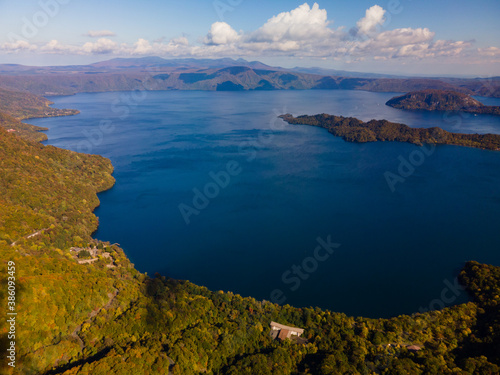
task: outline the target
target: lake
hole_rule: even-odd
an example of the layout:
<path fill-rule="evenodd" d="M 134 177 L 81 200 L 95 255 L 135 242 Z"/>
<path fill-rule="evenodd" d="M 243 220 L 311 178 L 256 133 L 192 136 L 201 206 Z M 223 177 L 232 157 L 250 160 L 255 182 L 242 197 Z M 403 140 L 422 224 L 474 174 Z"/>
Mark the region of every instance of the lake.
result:
<path fill-rule="evenodd" d="M 383 105 L 395 94 L 354 91 L 312 91 L 226 92 L 174 91 L 94 93 L 52 98 L 57 108 L 74 108 L 82 111 L 78 116 L 28 120 L 32 124 L 49 127 L 47 144 L 78 151 L 100 154 L 111 159 L 115 168 L 116 186 L 100 195 L 101 205 L 96 211 L 101 225 L 94 237 L 121 245 L 138 270 L 153 275 L 157 272 L 173 278 L 186 279 L 215 291 L 222 290 L 296 306 L 316 306 L 357 316 L 387 317 L 442 307 L 467 301 L 466 293 L 454 287 L 454 278 L 468 259 L 500 266 L 500 153 L 456 146 L 420 147 L 410 144 L 381 142 L 362 144 L 347 143 L 318 127 L 287 125 L 276 116 L 288 112 L 294 115 L 324 113 L 355 117 L 366 120 L 383 118 L 416 127 L 439 126 L 450 131 L 469 133 L 500 133 L 500 117 L 402 111 Z M 500 106 L 500 99 L 478 98 L 486 104 Z M 389 175 L 399 177 L 396 183 L 386 181 Z"/>

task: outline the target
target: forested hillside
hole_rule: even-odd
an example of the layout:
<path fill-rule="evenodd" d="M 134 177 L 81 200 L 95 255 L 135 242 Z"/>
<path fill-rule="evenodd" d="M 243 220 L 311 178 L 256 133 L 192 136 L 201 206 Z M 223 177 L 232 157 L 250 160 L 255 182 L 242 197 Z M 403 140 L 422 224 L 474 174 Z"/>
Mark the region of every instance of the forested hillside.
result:
<path fill-rule="evenodd" d="M 311 116 L 305 115 L 295 117 L 289 114 L 279 116 L 285 121 L 291 124 L 300 125 L 309 125 L 321 127 L 326 129 L 332 134 L 336 136 L 342 137 L 345 141 L 361 143 L 368 142 L 385 141 L 406 142 L 418 145 L 427 144 L 445 144 L 479 148 L 491 150 L 500 150 L 500 135 L 494 134 L 474 134 L 454 133 L 446 131 L 438 127 L 424 128 L 413 128 L 403 124 L 395 123 L 384 120 L 372 120 L 364 122 L 356 118 L 331 115 L 327 114 L 320 114 Z"/>
<path fill-rule="evenodd" d="M 0 88 L 0 126 L 6 130 L 15 134 L 24 139 L 40 142 L 46 140 L 48 136 L 40 132 L 48 129 L 24 123 L 20 120 L 37 117 L 53 117 L 79 114 L 79 111 L 71 109 L 59 109 L 51 107 L 52 102 L 43 97 L 38 96 L 27 92 L 23 92 L 7 90 Z"/>
<path fill-rule="evenodd" d="M 4 129 L 9 132 L 15 133 L 17 135 L 21 138 L 38 142 L 46 140 L 47 138 L 46 134 L 40 132 L 49 129 L 45 128 L 39 127 L 33 125 L 22 123 L 20 120 L 0 111 L 0 127 Z"/>
<path fill-rule="evenodd" d="M 398 109 L 436 111 L 461 111 L 471 113 L 500 115 L 500 107 L 496 106 L 486 106 L 469 95 L 449 90 L 423 90 L 408 93 L 404 95 L 391 98 L 386 104 L 387 105 Z"/>
<path fill-rule="evenodd" d="M 361 90 L 377 92 L 404 92 L 433 89 L 442 90 L 452 90 L 466 94 L 494 97 L 500 97 L 500 77 L 480 78 L 476 79 L 454 78 L 388 77 L 363 73 L 359 74 L 331 71 L 326 74 L 320 69 L 289 69 L 269 66 L 256 61 L 250 62 L 240 59 L 165 59 L 151 56 L 139 58 L 119 58 L 88 65 L 66 66 L 47 66 L 41 67 L 6 64 L 0 64 L 0 87 L 46 96 L 51 95 L 69 95 L 82 92 L 97 92 L 143 90 L 202 90 L 223 91 L 246 90 L 291 90 L 314 89 L 341 90 Z"/>
<path fill-rule="evenodd" d="M 59 109 L 51 107 L 52 102 L 43 97 L 26 92 L 8 90 L 0 88 L 0 112 L 4 112 L 20 120 L 38 117 L 52 117 L 78 114 L 80 111 L 69 109 Z"/>

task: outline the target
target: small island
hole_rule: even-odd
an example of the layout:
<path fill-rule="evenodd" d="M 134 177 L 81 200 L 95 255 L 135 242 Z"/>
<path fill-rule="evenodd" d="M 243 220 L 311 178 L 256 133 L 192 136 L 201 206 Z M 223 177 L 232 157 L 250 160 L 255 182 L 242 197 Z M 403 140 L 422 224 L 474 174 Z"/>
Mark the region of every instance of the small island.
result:
<path fill-rule="evenodd" d="M 480 148 L 490 150 L 500 150 L 500 135 L 492 134 L 470 134 L 454 133 L 448 132 L 438 127 L 426 128 L 413 128 L 403 124 L 390 122 L 386 120 L 372 120 L 368 122 L 364 122 L 356 118 L 350 117 L 337 116 L 326 114 L 319 114 L 311 116 L 305 115 L 294 117 L 291 113 L 278 116 L 290 124 L 311 125 L 325 128 L 331 133 L 336 136 L 342 137 L 345 141 L 362 143 L 365 142 L 388 141 L 406 142 L 419 145 L 426 144 L 445 144 Z"/>
<path fill-rule="evenodd" d="M 414 110 L 439 111 L 457 111 L 478 114 L 485 114 L 500 115 L 500 106 L 486 106 L 477 100 L 466 94 L 450 90 L 431 90 L 413 91 L 401 96 L 396 96 L 387 101 L 386 105 L 399 109 Z"/>

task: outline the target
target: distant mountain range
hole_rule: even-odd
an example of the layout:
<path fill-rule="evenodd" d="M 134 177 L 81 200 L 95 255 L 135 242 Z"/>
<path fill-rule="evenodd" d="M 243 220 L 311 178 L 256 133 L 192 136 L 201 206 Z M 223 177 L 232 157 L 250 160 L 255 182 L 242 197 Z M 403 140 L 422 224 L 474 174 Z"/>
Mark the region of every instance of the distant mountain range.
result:
<path fill-rule="evenodd" d="M 141 58 L 117 58 L 88 65 L 50 66 L 39 67 L 10 64 L 0 64 L 0 87 L 13 90 L 26 91 L 43 96 L 58 95 L 68 95 L 80 92 L 96 92 L 138 90 L 211 90 L 215 91 L 270 90 L 342 89 L 384 92 L 403 92 L 432 89 L 452 90 L 466 94 L 495 97 L 500 97 L 500 77 L 485 79 L 445 78 L 413 78 L 332 70 L 319 68 L 299 68 L 287 69 L 280 67 L 273 67 L 257 61 L 235 60 L 230 58 L 214 59 L 165 59 L 158 57 L 143 57 Z"/>
<path fill-rule="evenodd" d="M 108 73 L 140 71 L 155 69 L 163 71 L 172 72 L 196 71 L 204 69 L 217 69 L 236 66 L 243 66 L 256 69 L 281 70 L 285 71 L 288 69 L 280 68 L 275 68 L 257 61 L 250 62 L 246 60 L 242 59 L 223 58 L 219 59 L 196 59 L 192 58 L 176 59 L 166 59 L 154 56 L 149 57 L 133 58 L 116 58 L 104 61 L 86 65 L 48 66 L 29 66 L 14 64 L 0 64 L 0 74 L 14 75 L 27 74 L 62 73 Z"/>
<path fill-rule="evenodd" d="M 308 68 L 300 67 L 296 67 L 289 70 L 302 73 L 315 74 L 325 76 L 340 76 L 344 77 L 367 78 L 409 78 L 411 77 L 401 75 L 385 74 L 375 73 L 359 72 L 343 70 L 332 69 L 316 67 L 306 67 Z"/>

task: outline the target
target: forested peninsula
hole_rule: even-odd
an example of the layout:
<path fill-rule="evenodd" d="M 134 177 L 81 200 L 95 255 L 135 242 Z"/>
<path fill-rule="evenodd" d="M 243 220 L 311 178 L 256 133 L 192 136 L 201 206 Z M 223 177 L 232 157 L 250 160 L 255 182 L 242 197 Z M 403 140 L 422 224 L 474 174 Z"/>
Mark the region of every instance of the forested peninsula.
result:
<path fill-rule="evenodd" d="M 81 154 L 41 144 L 18 132 L 0 127 L 0 244 L 1 306 L 13 307 L 17 314 L 14 332 L 4 316 L 0 324 L 0 372 L 7 374 L 87 374 L 91 375 L 130 374 L 384 374 L 500 374 L 500 268 L 468 261 L 459 275 L 459 281 L 472 297 L 472 302 L 432 311 L 427 307 L 412 315 L 404 315 L 388 319 L 370 319 L 314 308 L 297 308 L 221 291 L 212 291 L 186 281 L 174 280 L 165 275 L 148 276 L 135 269 L 119 246 L 91 238 L 99 222 L 92 211 L 99 203 L 97 193 L 114 185 L 111 162 L 101 156 Z M 273 339 L 270 334 L 270 321 L 304 329 L 302 343 Z M 17 122 L 29 108 L 2 113 L 6 126 Z M 7 294 L 7 277 L 14 279 L 15 298 Z M 463 293 L 458 282 L 447 293 Z M 7 356 L 14 351 L 15 368 Z M 441 296 L 429 296 L 429 301 Z"/>
<path fill-rule="evenodd" d="M 29 118 L 57 117 L 59 116 L 76 115 L 80 111 L 71 109 L 59 109 L 51 107 L 52 102 L 43 97 L 26 92 L 13 91 L 0 88 L 0 126 L 9 132 L 14 133 L 24 139 L 38 141 L 43 141 L 47 139 L 46 134 L 41 132 L 49 129 L 24 123 L 20 121 Z"/>
<path fill-rule="evenodd" d="M 368 122 L 364 122 L 356 118 L 331 115 L 327 114 L 319 114 L 311 116 L 305 115 L 294 117 L 291 113 L 278 116 L 290 124 L 299 125 L 309 125 L 321 127 L 326 129 L 335 136 L 342 137 L 345 141 L 362 143 L 366 142 L 387 141 L 407 142 L 419 145 L 426 144 L 443 144 L 473 147 L 490 150 L 500 150 L 500 135 L 492 134 L 472 134 L 454 133 L 446 131 L 438 127 L 424 128 L 413 128 L 403 124 L 390 122 L 386 120 L 372 120 Z"/>

